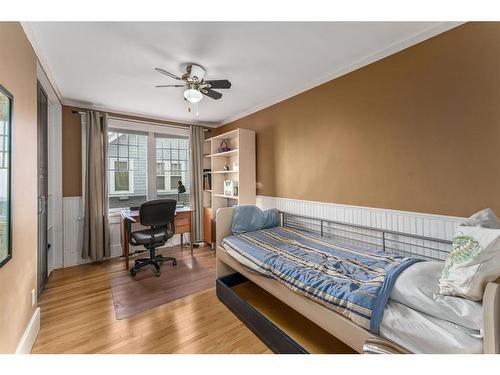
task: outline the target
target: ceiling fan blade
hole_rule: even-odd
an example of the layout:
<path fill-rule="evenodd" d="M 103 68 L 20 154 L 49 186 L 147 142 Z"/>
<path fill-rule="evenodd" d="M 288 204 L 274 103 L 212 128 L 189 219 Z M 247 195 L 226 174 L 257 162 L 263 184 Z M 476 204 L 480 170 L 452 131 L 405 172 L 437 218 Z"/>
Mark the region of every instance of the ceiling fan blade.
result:
<path fill-rule="evenodd" d="M 231 87 L 231 83 L 227 80 L 208 80 L 203 83 L 205 83 L 210 84 L 210 88 L 213 89 L 228 89 Z"/>
<path fill-rule="evenodd" d="M 201 92 L 205 95 L 213 99 L 217 100 L 221 98 L 222 96 L 222 94 L 218 92 L 211 89 L 203 89 Z"/>
<path fill-rule="evenodd" d="M 159 88 L 166 87 L 183 87 L 186 85 L 182 85 L 178 84 L 179 85 L 172 84 L 168 84 L 166 85 L 156 85 L 155 87 Z"/>
<path fill-rule="evenodd" d="M 155 68 L 156 71 L 168 76 L 174 79 L 178 80 L 182 80 L 181 78 L 163 69 L 159 68 Z"/>

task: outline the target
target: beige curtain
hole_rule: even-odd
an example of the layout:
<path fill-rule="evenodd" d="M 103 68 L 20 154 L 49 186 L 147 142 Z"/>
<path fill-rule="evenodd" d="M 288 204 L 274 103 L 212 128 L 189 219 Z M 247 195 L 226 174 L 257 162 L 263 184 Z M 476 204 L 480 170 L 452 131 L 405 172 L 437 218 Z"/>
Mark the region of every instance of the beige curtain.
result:
<path fill-rule="evenodd" d="M 84 179 L 84 224 L 82 258 L 89 258 L 94 261 L 99 261 L 110 256 L 110 242 L 108 212 L 107 154 L 108 134 L 107 128 L 108 118 L 107 114 L 102 114 L 96 111 L 87 111 L 86 115 L 85 137 L 86 153 L 86 171 Z"/>
<path fill-rule="evenodd" d="M 203 241 L 203 149 L 204 131 L 202 127 L 198 126 L 190 126 L 190 159 L 191 169 L 190 167 L 191 175 L 191 205 L 194 210 L 193 225 L 194 226 L 193 231 L 194 237 L 192 242 L 199 242 Z"/>

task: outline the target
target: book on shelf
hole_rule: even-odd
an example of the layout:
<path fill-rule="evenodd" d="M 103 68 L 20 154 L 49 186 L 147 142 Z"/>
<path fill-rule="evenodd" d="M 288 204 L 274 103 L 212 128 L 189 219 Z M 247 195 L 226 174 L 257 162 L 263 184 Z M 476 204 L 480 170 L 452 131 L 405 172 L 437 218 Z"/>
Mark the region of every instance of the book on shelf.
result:
<path fill-rule="evenodd" d="M 203 189 L 206 190 L 211 190 L 211 169 L 204 169 L 203 172 Z"/>

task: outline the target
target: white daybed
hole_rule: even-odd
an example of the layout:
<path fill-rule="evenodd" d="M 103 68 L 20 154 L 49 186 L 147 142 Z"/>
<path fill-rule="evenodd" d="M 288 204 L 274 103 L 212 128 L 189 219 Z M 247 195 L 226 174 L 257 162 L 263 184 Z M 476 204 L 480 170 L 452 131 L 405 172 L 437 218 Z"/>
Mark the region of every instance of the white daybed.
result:
<path fill-rule="evenodd" d="M 372 333 L 358 325 L 342 315 L 306 297 L 292 291 L 277 281 L 259 275 L 251 271 L 226 252 L 222 245 L 222 240 L 226 237 L 231 235 L 231 227 L 233 215 L 233 208 L 221 208 L 217 211 L 216 220 L 216 255 L 217 279 L 237 272 L 262 288 L 355 350 L 360 353 L 407 353 L 411 352 L 396 343 Z M 484 332 L 483 341 L 483 353 L 500 353 L 500 278 L 494 282 L 490 282 L 486 287 L 482 303 Z M 385 246 L 385 236 L 391 231 L 381 231 L 383 244 Z M 362 227 L 358 227 L 364 235 L 368 235 Z M 323 221 L 321 221 L 321 233 L 324 233 Z M 310 221 L 306 221 L 306 225 L 313 225 Z M 410 250 L 414 245 L 408 246 Z"/>

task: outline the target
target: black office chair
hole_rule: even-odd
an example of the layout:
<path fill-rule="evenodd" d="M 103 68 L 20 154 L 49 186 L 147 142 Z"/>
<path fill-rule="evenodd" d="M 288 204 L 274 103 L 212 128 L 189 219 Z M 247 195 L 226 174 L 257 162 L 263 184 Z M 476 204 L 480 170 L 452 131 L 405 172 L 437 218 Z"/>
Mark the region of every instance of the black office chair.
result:
<path fill-rule="evenodd" d="M 143 245 L 150 253 L 150 257 L 135 260 L 135 265 L 130 271 L 131 276 L 135 276 L 138 270 L 147 265 L 152 265 L 156 268 L 155 276 L 160 276 L 160 263 L 167 261 L 172 261 L 174 266 L 177 264 L 176 259 L 172 257 L 166 257 L 155 254 L 155 249 L 164 245 L 174 234 L 175 229 L 174 220 L 177 200 L 167 199 L 147 201 L 141 205 L 139 211 L 139 215 L 140 225 L 147 226 L 151 228 L 142 230 L 131 232 L 129 226 L 129 243 L 134 246 Z"/>

